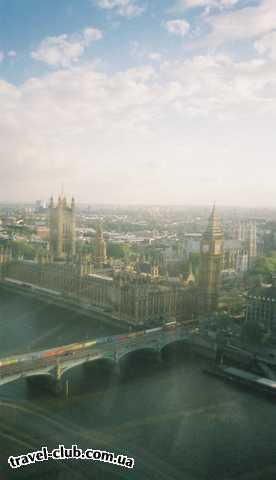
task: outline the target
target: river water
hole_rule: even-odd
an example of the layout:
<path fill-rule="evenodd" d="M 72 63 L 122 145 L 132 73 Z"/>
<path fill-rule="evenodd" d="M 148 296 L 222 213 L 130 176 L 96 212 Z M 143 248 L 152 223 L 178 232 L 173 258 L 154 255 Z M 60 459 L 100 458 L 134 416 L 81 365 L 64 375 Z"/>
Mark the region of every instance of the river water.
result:
<path fill-rule="evenodd" d="M 202 371 L 205 361 L 190 356 L 183 349 L 175 348 L 167 351 L 161 364 L 150 358 L 136 356 L 128 359 L 123 366 L 123 374 L 119 376 L 98 363 L 88 369 L 79 367 L 67 374 L 69 385 L 69 394 L 67 399 L 63 397 L 55 398 L 46 392 L 28 389 L 23 379 L 0 388 L 0 480 L 17 478 L 30 480 L 99 479 L 135 479 L 240 480 L 276 480 L 276 401 L 246 391 L 205 375 Z M 100 325 L 99 321 L 53 306 L 0 290 L 0 356 L 31 350 L 38 350 L 85 339 L 117 333 L 117 328 Z M 68 447 L 75 444 L 84 449 L 90 448 L 125 454 L 135 459 L 135 466 L 133 470 L 92 461 L 68 460 L 62 462 L 53 460 L 13 470 L 8 466 L 7 458 L 40 449 L 45 444 L 49 449 L 56 448 L 60 443 Z"/>

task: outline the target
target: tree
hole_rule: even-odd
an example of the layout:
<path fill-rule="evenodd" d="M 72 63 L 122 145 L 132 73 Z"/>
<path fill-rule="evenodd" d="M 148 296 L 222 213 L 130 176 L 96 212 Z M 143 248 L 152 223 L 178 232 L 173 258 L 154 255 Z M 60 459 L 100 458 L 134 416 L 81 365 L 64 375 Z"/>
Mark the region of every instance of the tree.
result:
<path fill-rule="evenodd" d="M 256 278 L 261 277 L 264 281 L 269 282 L 271 281 L 271 273 L 276 271 L 276 253 L 274 250 L 269 256 L 265 256 L 256 258 L 254 264 L 249 271 L 247 277 L 248 275 L 249 283 L 251 279 L 255 277 Z"/>
<path fill-rule="evenodd" d="M 117 259 L 124 258 L 129 254 L 129 247 L 128 245 L 110 242 L 108 242 L 107 247 L 107 256 L 110 257 Z"/>
<path fill-rule="evenodd" d="M 17 257 L 22 256 L 27 259 L 34 259 L 36 252 L 35 248 L 31 245 L 28 243 L 24 241 L 13 240 L 9 242 L 9 247 L 11 248 L 13 257 Z"/>
<path fill-rule="evenodd" d="M 259 343 L 262 341 L 264 334 L 263 328 L 258 323 L 254 322 L 246 322 L 243 328 L 242 335 L 242 336 L 245 340 L 250 342 L 253 343 Z"/>

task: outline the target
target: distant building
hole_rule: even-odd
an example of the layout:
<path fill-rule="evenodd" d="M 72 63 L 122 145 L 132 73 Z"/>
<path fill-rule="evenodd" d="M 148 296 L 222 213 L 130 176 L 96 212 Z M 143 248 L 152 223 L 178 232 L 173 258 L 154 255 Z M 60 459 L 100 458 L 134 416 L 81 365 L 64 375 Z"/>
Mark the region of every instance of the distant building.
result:
<path fill-rule="evenodd" d="M 190 254 L 197 250 L 201 238 L 201 258 L 200 289 L 197 284 L 197 276 L 194 275 L 191 261 L 188 269 L 187 250 L 181 241 L 174 237 L 162 239 L 146 257 L 144 253 L 138 258 L 127 258 L 107 261 L 107 250 L 101 223 L 97 224 L 94 253 L 90 248 L 79 248 L 76 253 L 75 226 L 75 203 L 73 198 L 69 205 L 63 196 L 55 203 L 52 197 L 49 206 L 49 249 L 47 242 L 47 227 L 37 224 L 37 236 L 32 236 L 32 241 L 45 248 L 36 248 L 35 260 L 27 260 L 21 257 L 11 258 L 3 251 L 0 259 L 2 278 L 8 278 L 21 282 L 30 288 L 34 286 L 58 291 L 61 297 L 70 297 L 73 302 L 96 306 L 113 314 L 114 318 L 140 325 L 157 325 L 173 320 L 184 322 L 195 320 L 198 312 L 198 306 L 201 300 L 205 313 L 216 308 L 217 302 L 219 279 L 223 250 L 223 234 L 214 208 L 204 236 L 193 234 L 193 238 L 189 237 L 190 245 L 189 249 Z"/>
<path fill-rule="evenodd" d="M 158 284 L 151 276 L 143 274 L 129 273 L 120 272 L 114 276 L 114 286 L 117 292 L 116 295 L 117 300 L 115 310 L 116 308 L 121 319 L 131 319 L 137 324 L 161 324 L 175 319 L 176 315 L 176 289 Z"/>
<path fill-rule="evenodd" d="M 218 304 L 218 300 L 220 280 L 220 274 L 223 264 L 223 248 L 224 238 L 222 229 L 214 206 L 209 220 L 208 225 L 206 230 L 202 237 L 201 243 L 200 262 L 200 274 L 199 278 L 200 300 L 200 309 L 203 313 L 207 313 L 216 310 Z"/>
<path fill-rule="evenodd" d="M 185 233 L 183 237 L 183 246 L 185 250 L 187 257 L 189 257 L 191 253 L 200 253 L 200 249 L 202 233 Z"/>
<path fill-rule="evenodd" d="M 11 251 L 8 247 L 1 245 L 0 246 L 0 277 L 1 279 L 5 277 L 6 275 L 8 266 L 11 260 L 12 254 L 11 256 Z"/>
<path fill-rule="evenodd" d="M 91 273 L 91 264 L 82 259 L 78 262 L 48 262 L 45 255 L 35 261 L 14 260 L 4 264 L 2 276 L 11 279 L 36 286 L 57 291 L 66 296 L 70 296 L 73 301 L 81 302 L 87 305 L 97 306 L 111 312 L 115 318 L 138 325 L 148 325 L 165 323 L 176 318 L 176 311 L 177 293 L 175 288 L 159 284 L 150 275 L 125 272 L 110 272 L 110 275 L 103 273 Z"/>
<path fill-rule="evenodd" d="M 99 222 L 96 229 L 96 240 L 95 259 L 95 263 L 96 267 L 101 267 L 106 263 L 107 259 L 107 253 L 106 242 L 104 239 L 103 233 L 102 226 Z"/>
<path fill-rule="evenodd" d="M 248 329 L 253 326 L 257 327 L 265 334 L 269 334 L 276 338 L 276 275 L 273 275 L 272 280 L 272 284 L 264 286 L 264 285 L 257 286 L 251 290 L 247 297 L 246 322 L 244 327 Z"/>
<path fill-rule="evenodd" d="M 65 197 L 59 197 L 58 200 L 57 205 L 54 205 L 53 197 L 51 197 L 49 208 L 49 223 L 50 245 L 50 252 L 53 258 L 57 260 L 70 260 L 74 257 L 76 252 L 75 229 L 75 202 L 73 197 L 70 206 L 68 205 Z"/>
<path fill-rule="evenodd" d="M 223 270 L 233 270 L 237 273 L 243 273 L 248 270 L 249 262 L 249 258 L 248 251 L 243 241 L 239 240 L 225 240 L 224 245 L 223 268 Z"/>
<path fill-rule="evenodd" d="M 160 277 L 159 276 L 159 265 L 153 261 L 152 262 L 142 259 L 141 261 L 137 262 L 136 267 L 137 274 L 138 273 L 143 273 L 149 275 L 150 275 L 154 278 Z"/>
<path fill-rule="evenodd" d="M 35 203 L 35 213 L 41 213 L 45 212 L 47 207 L 46 206 L 46 202 L 40 201 L 42 200 L 37 200 Z"/>
<path fill-rule="evenodd" d="M 35 232 L 37 236 L 43 240 L 48 239 L 49 235 L 49 228 L 45 226 L 36 226 L 35 228 Z"/>
<path fill-rule="evenodd" d="M 185 250 L 182 243 L 174 239 L 172 240 L 166 240 L 167 244 L 161 247 L 160 258 L 160 262 L 164 267 L 163 271 L 167 273 L 170 276 L 174 276 L 178 275 L 182 273 L 188 258 Z"/>
<path fill-rule="evenodd" d="M 253 263 L 257 255 L 257 240 L 256 223 L 253 219 L 248 221 L 243 221 L 239 223 L 238 227 L 237 238 L 238 240 L 243 242 L 246 249 L 247 249 L 248 255 L 248 259 L 249 267 Z"/>
<path fill-rule="evenodd" d="M 182 275 L 183 285 L 186 286 L 191 286 L 196 284 L 196 278 L 194 274 L 193 269 L 192 263 L 190 260 L 189 265 L 189 269 L 186 275 Z"/>

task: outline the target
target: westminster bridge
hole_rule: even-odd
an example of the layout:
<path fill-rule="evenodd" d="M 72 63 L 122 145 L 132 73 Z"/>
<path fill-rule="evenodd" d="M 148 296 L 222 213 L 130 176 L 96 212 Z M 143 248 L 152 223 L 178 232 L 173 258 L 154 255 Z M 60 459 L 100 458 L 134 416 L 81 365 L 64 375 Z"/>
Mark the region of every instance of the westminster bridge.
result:
<path fill-rule="evenodd" d="M 165 347 L 181 342 L 187 345 L 189 344 L 190 332 L 186 326 L 174 323 L 170 323 L 159 327 L 130 333 L 129 334 L 106 337 L 90 340 L 80 343 L 76 343 L 38 352 L 32 352 L 21 355 L 0 359 L 0 386 L 25 378 L 30 385 L 41 384 L 56 393 L 62 391 L 63 387 L 62 377 L 65 373 L 78 366 L 93 363 L 91 362 L 103 361 L 114 367 L 115 371 L 119 374 L 122 360 L 128 356 L 135 352 L 151 352 L 155 354 L 157 359 L 161 360 L 162 356 L 162 352 Z"/>

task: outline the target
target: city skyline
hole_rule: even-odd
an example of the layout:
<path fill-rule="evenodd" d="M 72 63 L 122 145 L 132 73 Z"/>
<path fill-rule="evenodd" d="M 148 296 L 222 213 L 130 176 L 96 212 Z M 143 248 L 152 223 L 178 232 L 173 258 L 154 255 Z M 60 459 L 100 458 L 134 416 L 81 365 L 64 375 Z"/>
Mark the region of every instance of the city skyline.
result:
<path fill-rule="evenodd" d="M 219 206 L 276 207 L 274 180 L 276 172 L 274 157 L 276 142 L 273 126 L 275 122 L 276 61 L 275 50 L 276 4 L 271 0 L 160 0 L 152 3 L 141 0 L 92 0 L 49 2 L 2 0 L 0 4 L 1 29 L 0 38 L 1 151 L 2 169 L 1 201 L 25 202 L 48 197 L 51 192 L 58 192 L 62 182 L 66 192 L 74 193 L 80 203 L 100 204 L 195 205 L 209 205 L 215 200 Z"/>

